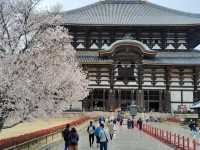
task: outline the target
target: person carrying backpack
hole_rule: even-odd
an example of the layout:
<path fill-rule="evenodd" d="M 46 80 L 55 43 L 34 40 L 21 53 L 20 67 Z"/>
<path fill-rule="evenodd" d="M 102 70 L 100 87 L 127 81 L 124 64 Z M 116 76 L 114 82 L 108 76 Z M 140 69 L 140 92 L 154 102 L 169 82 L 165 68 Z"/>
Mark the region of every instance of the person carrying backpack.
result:
<path fill-rule="evenodd" d="M 89 139 L 90 147 L 93 145 L 94 141 L 95 127 L 96 126 L 94 126 L 92 121 L 90 121 L 90 125 L 88 126 L 87 131 L 89 135 Z"/>
<path fill-rule="evenodd" d="M 108 146 L 109 136 L 108 132 L 104 129 L 104 125 L 102 124 L 100 125 L 101 129 L 99 134 L 100 140 L 100 150 L 107 150 Z"/>
<path fill-rule="evenodd" d="M 65 142 L 65 146 L 64 150 L 68 150 L 69 146 L 69 140 L 70 130 L 70 126 L 68 123 L 65 128 L 62 132 L 62 136 L 63 136 Z"/>
<path fill-rule="evenodd" d="M 99 126 L 95 129 L 95 133 L 97 146 L 98 148 L 100 144 L 100 139 L 99 134 L 101 130 L 100 126 Z"/>
<path fill-rule="evenodd" d="M 78 150 L 78 146 L 79 136 L 75 128 L 73 127 L 71 130 L 69 137 L 69 150 Z"/>

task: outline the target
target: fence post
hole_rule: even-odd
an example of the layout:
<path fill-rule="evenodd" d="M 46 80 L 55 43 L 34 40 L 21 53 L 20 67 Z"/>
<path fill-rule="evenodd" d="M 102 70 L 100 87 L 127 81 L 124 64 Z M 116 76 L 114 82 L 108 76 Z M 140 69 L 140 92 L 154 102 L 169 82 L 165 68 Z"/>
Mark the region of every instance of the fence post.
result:
<path fill-rule="evenodd" d="M 157 136 L 159 140 L 159 129 L 157 127 Z"/>
<path fill-rule="evenodd" d="M 174 135 L 174 145 L 176 145 L 176 132 Z"/>
<path fill-rule="evenodd" d="M 196 150 L 196 142 L 197 141 L 193 140 L 193 150 Z"/>
<path fill-rule="evenodd" d="M 183 150 L 185 146 L 185 137 L 183 136 L 182 142 L 183 142 L 182 146 L 183 144 Z"/>
<path fill-rule="evenodd" d="M 162 140 L 162 130 L 160 128 L 160 137 Z"/>
<path fill-rule="evenodd" d="M 172 143 L 171 139 L 172 135 L 170 130 L 170 136 L 169 134 L 170 138 L 170 144 L 172 144 Z"/>
<path fill-rule="evenodd" d="M 187 150 L 190 150 L 190 142 L 188 137 L 187 140 Z"/>
<path fill-rule="evenodd" d="M 180 148 L 180 136 L 178 134 L 178 148 Z"/>
<path fill-rule="evenodd" d="M 168 131 L 166 131 L 167 141 L 168 143 Z"/>

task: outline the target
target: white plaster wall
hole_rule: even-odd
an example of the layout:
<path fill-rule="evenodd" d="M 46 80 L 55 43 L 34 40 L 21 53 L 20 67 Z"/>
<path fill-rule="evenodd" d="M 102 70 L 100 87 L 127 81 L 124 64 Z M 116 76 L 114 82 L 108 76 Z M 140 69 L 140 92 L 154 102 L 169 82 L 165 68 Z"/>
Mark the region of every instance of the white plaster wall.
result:
<path fill-rule="evenodd" d="M 89 81 L 89 84 L 98 84 L 94 81 Z"/>
<path fill-rule="evenodd" d="M 172 78 L 171 81 L 180 81 L 179 78 Z"/>
<path fill-rule="evenodd" d="M 174 111 L 178 111 L 178 105 L 182 104 L 180 103 L 172 103 L 171 106 L 171 111 L 173 112 Z"/>
<path fill-rule="evenodd" d="M 184 83 L 183 86 L 193 86 L 193 84 L 188 82 L 186 83 Z"/>
<path fill-rule="evenodd" d="M 193 92 L 191 91 L 183 91 L 183 102 L 193 102 Z"/>
<path fill-rule="evenodd" d="M 156 78 L 156 81 L 164 81 L 164 78 Z"/>
<path fill-rule="evenodd" d="M 159 86 L 164 86 L 166 84 L 163 82 L 157 82 L 156 85 Z"/>
<path fill-rule="evenodd" d="M 96 75 L 96 73 L 89 73 L 89 75 Z"/>
<path fill-rule="evenodd" d="M 89 80 L 96 80 L 96 77 L 89 77 Z"/>
<path fill-rule="evenodd" d="M 101 73 L 101 75 L 109 75 L 109 73 Z"/>
<path fill-rule="evenodd" d="M 102 81 L 101 80 L 100 85 L 109 85 L 109 82 L 107 81 Z"/>
<path fill-rule="evenodd" d="M 150 82 L 144 82 L 143 85 L 148 86 L 152 86 L 152 83 Z"/>
<path fill-rule="evenodd" d="M 171 86 L 180 86 L 178 82 L 171 82 Z"/>
<path fill-rule="evenodd" d="M 174 102 L 181 102 L 181 91 L 171 91 L 171 101 Z"/>
<path fill-rule="evenodd" d="M 101 80 L 109 80 L 109 77 L 101 77 Z"/>
<path fill-rule="evenodd" d="M 128 85 L 137 85 L 137 83 L 135 82 L 129 82 Z"/>
<path fill-rule="evenodd" d="M 119 81 L 117 81 L 117 83 L 116 81 L 114 85 L 125 85 L 123 82 Z"/>

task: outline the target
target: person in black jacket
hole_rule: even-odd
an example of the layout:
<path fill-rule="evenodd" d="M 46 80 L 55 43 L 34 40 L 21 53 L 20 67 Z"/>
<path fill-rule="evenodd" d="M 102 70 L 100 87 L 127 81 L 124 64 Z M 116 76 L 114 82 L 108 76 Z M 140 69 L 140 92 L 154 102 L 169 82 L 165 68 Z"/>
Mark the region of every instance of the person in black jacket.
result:
<path fill-rule="evenodd" d="M 142 130 L 142 125 L 143 123 L 141 118 L 140 117 L 138 121 L 137 122 L 138 127 L 139 125 L 139 130 Z"/>
<path fill-rule="evenodd" d="M 71 130 L 69 137 L 69 150 L 78 150 L 79 135 L 78 134 L 76 130 L 77 129 L 73 127 Z"/>
<path fill-rule="evenodd" d="M 94 126 L 92 121 L 90 121 L 90 125 L 88 126 L 87 131 L 89 135 L 89 139 L 90 147 L 92 146 L 94 142 L 95 130 L 95 126 Z"/>
<path fill-rule="evenodd" d="M 65 147 L 64 150 L 68 150 L 69 148 L 69 140 L 70 130 L 70 126 L 68 123 L 62 133 L 62 135 L 64 139 L 65 143 Z"/>

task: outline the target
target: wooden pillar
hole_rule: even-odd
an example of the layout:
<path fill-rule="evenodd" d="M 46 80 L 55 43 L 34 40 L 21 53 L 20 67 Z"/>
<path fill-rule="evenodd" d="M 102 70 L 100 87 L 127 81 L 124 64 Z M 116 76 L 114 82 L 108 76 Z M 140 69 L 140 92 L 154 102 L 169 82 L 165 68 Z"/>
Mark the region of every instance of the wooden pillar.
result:
<path fill-rule="evenodd" d="M 119 89 L 119 93 L 118 97 L 119 101 L 119 107 L 121 108 L 122 99 L 121 98 L 121 89 Z"/>
<path fill-rule="evenodd" d="M 163 90 L 160 90 L 159 93 L 159 112 L 163 112 L 163 98 L 162 100 L 163 96 L 162 98 L 163 92 Z"/>
<path fill-rule="evenodd" d="M 103 111 L 107 110 L 106 109 L 106 102 L 105 93 L 105 89 L 103 89 Z"/>
<path fill-rule="evenodd" d="M 93 89 L 91 97 L 90 106 L 90 111 L 93 111 L 94 109 L 93 105 L 94 101 L 94 89 Z"/>
<path fill-rule="evenodd" d="M 134 101 L 134 90 L 131 90 L 131 104 L 132 104 L 136 103 Z"/>
<path fill-rule="evenodd" d="M 171 101 L 170 103 L 171 96 L 171 92 L 168 90 L 166 90 L 165 93 L 165 107 L 166 107 L 165 111 L 167 112 L 171 112 Z"/>
<path fill-rule="evenodd" d="M 140 111 L 142 111 L 143 113 L 144 109 L 144 93 L 142 89 L 143 79 L 143 68 L 142 64 L 138 64 L 138 87 L 137 98 L 137 102 L 140 109 Z"/>
<path fill-rule="evenodd" d="M 115 104 L 114 99 L 115 101 L 114 96 L 114 91 L 115 90 L 111 89 L 109 91 L 109 100 L 108 107 L 108 111 L 113 111 L 114 109 L 114 104 L 115 106 L 114 102 Z"/>
<path fill-rule="evenodd" d="M 137 104 L 139 107 L 139 109 L 142 113 L 144 110 L 144 91 L 142 90 L 138 90 L 137 93 Z"/>
<path fill-rule="evenodd" d="M 164 97 L 165 103 L 164 101 L 165 108 L 165 112 L 171 112 L 171 94 L 169 90 L 170 90 L 170 69 L 171 68 L 167 67 L 165 69 L 165 79 L 166 89 L 164 93 L 164 95 L 165 99 Z"/>
<path fill-rule="evenodd" d="M 108 102 L 109 100 L 108 104 L 109 108 L 108 109 L 109 111 L 113 111 L 114 107 L 113 108 L 115 98 L 114 95 L 114 65 L 112 65 L 110 69 L 110 87 L 109 94 L 109 98 Z"/>
<path fill-rule="evenodd" d="M 197 88 L 198 84 L 198 77 L 199 77 L 198 73 L 199 73 L 197 68 L 195 66 L 193 69 L 193 82 L 194 84 L 193 83 L 194 87 L 193 91 L 194 89 L 193 94 L 193 98 L 194 102 L 197 102 L 199 99 L 200 98 L 198 92 L 198 86 Z"/>

